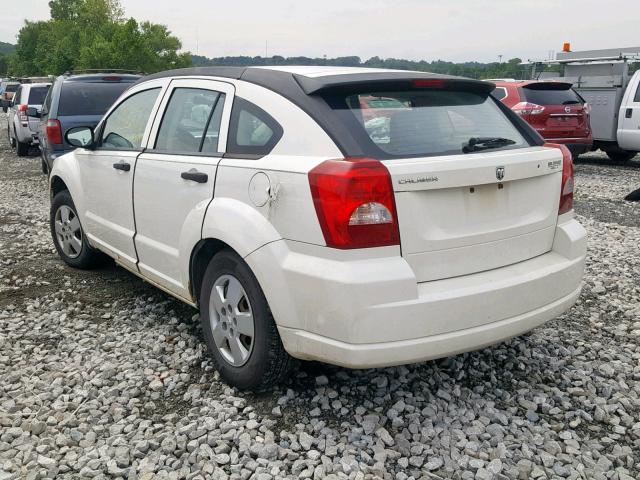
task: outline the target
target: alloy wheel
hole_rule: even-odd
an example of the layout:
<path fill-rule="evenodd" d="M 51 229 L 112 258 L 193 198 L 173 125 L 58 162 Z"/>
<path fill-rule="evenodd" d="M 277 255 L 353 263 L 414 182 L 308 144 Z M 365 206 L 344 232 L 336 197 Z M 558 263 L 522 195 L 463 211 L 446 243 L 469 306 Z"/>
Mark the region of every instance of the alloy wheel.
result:
<path fill-rule="evenodd" d="M 217 349 L 226 362 L 235 367 L 240 367 L 248 361 L 254 345 L 254 319 L 249 299 L 244 288 L 238 279 L 231 275 L 226 274 L 221 276 L 214 282 L 209 303 L 209 317 L 211 324 L 211 331 Z"/>
<path fill-rule="evenodd" d="M 58 243 L 64 254 L 70 258 L 75 258 L 80 255 L 82 248 L 82 231 L 78 217 L 73 209 L 66 205 L 61 205 L 56 212 L 55 217 L 55 232 Z"/>

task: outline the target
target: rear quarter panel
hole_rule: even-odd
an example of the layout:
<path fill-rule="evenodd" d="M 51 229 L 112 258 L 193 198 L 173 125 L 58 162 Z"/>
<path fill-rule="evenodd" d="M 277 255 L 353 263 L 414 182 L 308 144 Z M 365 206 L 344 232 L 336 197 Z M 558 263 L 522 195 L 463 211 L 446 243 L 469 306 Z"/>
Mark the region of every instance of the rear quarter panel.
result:
<path fill-rule="evenodd" d="M 246 226 L 245 234 L 231 240 L 241 244 L 239 253 L 246 254 L 268 242 L 282 238 L 324 245 L 324 238 L 319 225 L 312 199 L 307 174 L 311 169 L 326 159 L 338 158 L 342 155 L 331 139 L 305 112 L 283 97 L 262 87 L 244 82 L 236 82 L 236 95 L 254 103 L 274 117 L 283 127 L 283 136 L 270 154 L 258 159 L 233 158 L 229 153 L 220 162 L 217 173 L 214 200 L 208 209 L 203 228 L 203 237 L 224 234 L 217 223 L 216 215 L 217 205 L 236 201 Z M 255 201 L 257 188 L 261 188 L 260 195 L 264 194 L 263 184 L 257 181 L 266 182 L 264 188 L 270 188 L 267 202 Z"/>

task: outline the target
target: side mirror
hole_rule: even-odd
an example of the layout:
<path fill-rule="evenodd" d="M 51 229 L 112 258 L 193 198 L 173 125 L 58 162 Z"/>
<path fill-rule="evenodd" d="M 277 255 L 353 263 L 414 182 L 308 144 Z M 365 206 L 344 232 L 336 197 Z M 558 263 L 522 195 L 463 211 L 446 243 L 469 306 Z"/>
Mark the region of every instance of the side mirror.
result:
<path fill-rule="evenodd" d="M 27 116 L 30 117 L 37 118 L 41 118 L 41 112 L 35 107 L 28 107 L 27 110 Z"/>
<path fill-rule="evenodd" d="M 71 145 L 76 147 L 85 148 L 92 148 L 94 144 L 93 131 L 92 127 L 75 127 L 66 131 L 65 136 L 65 140 Z"/>

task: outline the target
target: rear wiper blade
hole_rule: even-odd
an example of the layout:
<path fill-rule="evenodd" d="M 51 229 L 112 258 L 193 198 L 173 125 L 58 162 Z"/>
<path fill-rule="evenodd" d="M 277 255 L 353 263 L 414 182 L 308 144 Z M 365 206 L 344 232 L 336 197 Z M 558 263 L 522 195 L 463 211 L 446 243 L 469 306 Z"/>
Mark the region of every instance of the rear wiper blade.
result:
<path fill-rule="evenodd" d="M 467 142 L 462 145 L 462 151 L 466 153 L 502 147 L 515 144 L 516 142 L 511 139 L 499 137 L 471 137 Z"/>
<path fill-rule="evenodd" d="M 566 100 L 562 102 L 562 105 L 576 104 L 580 104 L 581 102 L 577 100 Z"/>

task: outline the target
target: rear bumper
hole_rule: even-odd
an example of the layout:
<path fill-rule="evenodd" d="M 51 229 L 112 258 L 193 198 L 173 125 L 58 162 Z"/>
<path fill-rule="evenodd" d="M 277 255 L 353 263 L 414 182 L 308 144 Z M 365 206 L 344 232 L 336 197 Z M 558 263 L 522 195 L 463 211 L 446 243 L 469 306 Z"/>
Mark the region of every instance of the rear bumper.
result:
<path fill-rule="evenodd" d="M 246 258 L 261 284 L 274 314 L 285 349 L 292 355 L 301 359 L 316 360 L 352 368 L 382 367 L 422 361 L 480 348 L 526 332 L 566 311 L 578 298 L 586 253 L 586 233 L 579 223 L 565 215 L 557 228 L 552 250 L 546 254 L 508 266 L 469 275 L 416 284 L 414 273 L 401 256 L 344 261 L 310 256 L 312 247 L 306 246 L 300 251 L 292 252 L 290 242 L 280 241 L 265 246 Z"/>
<path fill-rule="evenodd" d="M 586 138 L 545 138 L 545 142 L 546 141 L 550 143 L 563 144 L 570 150 L 572 154 L 577 155 L 585 153 L 593 149 L 593 140 L 590 136 Z"/>
<path fill-rule="evenodd" d="M 502 320 L 483 325 L 436 335 L 394 342 L 386 342 L 370 344 L 351 344 L 312 334 L 304 331 L 282 328 L 280 332 L 284 345 L 292 350 L 291 354 L 299 358 L 322 361 L 350 368 L 374 368 L 420 362 L 449 356 L 482 348 L 514 337 L 529 331 L 558 316 L 570 308 L 576 301 L 580 293 L 580 286 L 571 293 L 553 302 L 532 311 Z M 425 305 L 423 321 L 428 321 L 428 309 Z M 470 316 L 475 312 L 469 311 Z"/>
<path fill-rule="evenodd" d="M 38 139 L 37 134 L 28 127 L 21 126 L 16 128 L 16 135 L 18 140 L 23 143 L 28 143 L 34 145 L 40 144 Z"/>

